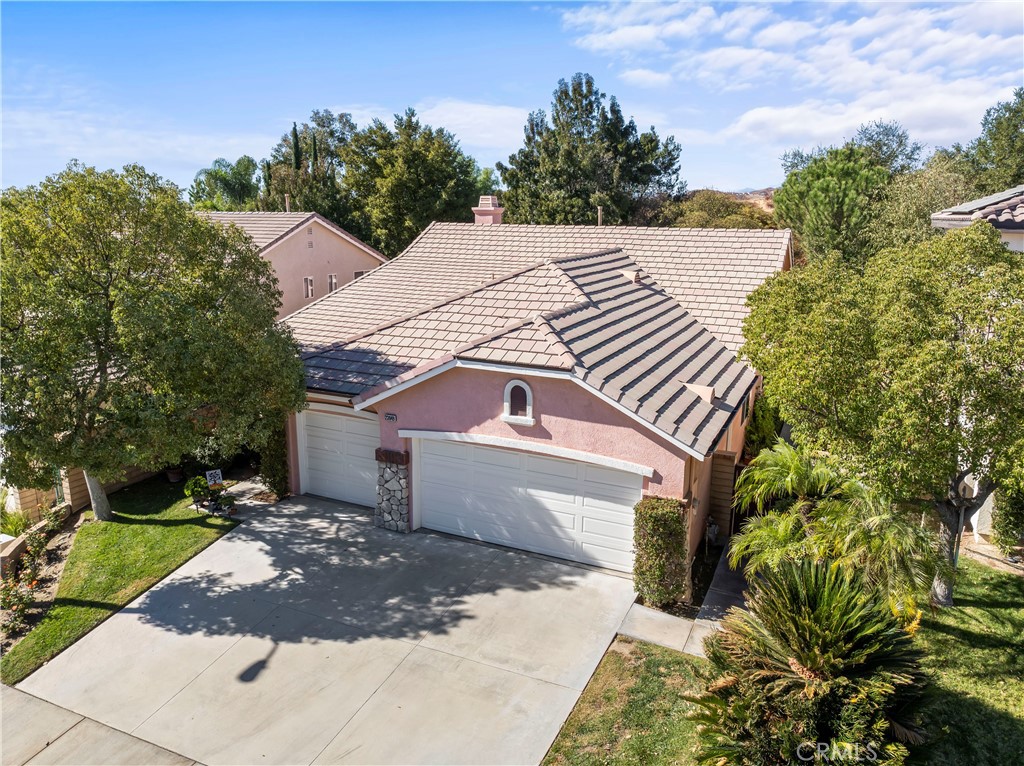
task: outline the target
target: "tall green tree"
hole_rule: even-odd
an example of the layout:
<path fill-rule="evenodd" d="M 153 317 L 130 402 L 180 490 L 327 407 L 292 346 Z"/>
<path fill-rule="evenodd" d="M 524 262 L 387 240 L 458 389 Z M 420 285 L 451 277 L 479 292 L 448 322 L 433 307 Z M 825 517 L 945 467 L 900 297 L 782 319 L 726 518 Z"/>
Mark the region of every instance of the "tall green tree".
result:
<path fill-rule="evenodd" d="M 120 477 L 127 465 L 154 469 L 178 461 L 183 453 L 211 450 L 233 453 L 243 445 L 260 446 L 304 400 L 303 368 L 292 337 L 275 322 L 281 296 L 271 267 L 242 234 L 199 218 L 179 199 L 180 189 L 135 166 L 103 173 L 75 163 L 36 186 L 2 192 L 3 234 L 0 265 L 0 334 L 6 362 L 0 370 L 0 403 L 3 482 L 18 486 L 46 486 L 52 482 L 52 466 L 84 468 L 94 511 L 100 520 L 112 517 L 101 483 Z"/>
<path fill-rule="evenodd" d="M 189 200 L 196 209 L 242 211 L 255 209 L 259 197 L 260 185 L 257 162 L 251 156 L 244 155 L 233 163 L 223 158 L 216 159 L 210 167 L 199 171 L 189 191 Z"/>
<path fill-rule="evenodd" d="M 686 228 L 735 228 L 756 229 L 771 228 L 775 225 L 772 215 L 756 206 L 739 200 L 729 194 L 712 190 L 698 190 L 681 200 L 668 202 L 663 205 L 659 213 L 660 221 L 667 225 Z"/>
<path fill-rule="evenodd" d="M 550 118 L 542 109 L 530 114 L 524 130 L 524 147 L 497 166 L 507 190 L 502 198 L 509 218 L 515 223 L 580 224 L 597 222 L 597 206 L 603 207 L 603 219 L 608 224 L 640 223 L 654 216 L 662 199 L 686 189 L 679 177 L 680 148 L 672 136 L 662 141 L 654 129 L 641 133 L 632 119 L 626 120 L 616 98 L 607 99 L 589 74 L 576 74 L 570 81 L 560 80 L 553 97 Z"/>
<path fill-rule="evenodd" d="M 824 259 L 769 279 L 751 295 L 742 352 L 765 377 L 765 392 L 802 444 L 826 451 L 860 471 L 897 501 L 929 501 L 935 511 L 943 553 L 952 564 L 961 521 L 978 510 L 999 480 L 1024 458 L 1024 256 L 1007 250 L 990 224 L 981 222 L 913 246 L 885 250 L 870 259 L 863 271 L 835 259 Z M 932 586 L 932 598 L 940 604 L 952 603 L 953 584 L 949 575 L 939 575 Z"/>
<path fill-rule="evenodd" d="M 413 109 L 396 116 L 392 128 L 379 119 L 354 133 L 339 154 L 345 170 L 340 182 L 343 195 L 351 202 L 351 211 L 346 228 L 389 256 L 397 255 L 432 221 L 472 221 L 472 208 L 478 199 L 478 179 L 476 162 L 463 152 L 454 136 L 446 130 L 422 124 Z"/>
<path fill-rule="evenodd" d="M 911 139 L 908 131 L 899 122 L 878 120 L 873 122 L 862 124 L 858 129 L 851 143 L 864 148 L 877 164 L 885 168 L 894 176 L 910 172 L 920 167 L 924 145 Z"/>
<path fill-rule="evenodd" d="M 958 144 L 943 152 L 952 158 L 966 163 L 973 175 L 973 179 L 982 194 L 991 194 L 1024 184 L 1024 88 L 1016 88 L 1010 101 L 998 103 L 987 110 L 981 124 L 982 131 L 980 136 L 965 147 Z"/>
<path fill-rule="evenodd" d="M 872 202 L 878 197 L 889 179 L 889 171 L 877 163 L 871 152 L 863 147 L 848 145 L 841 148 L 828 150 L 825 154 L 813 159 L 805 168 L 792 172 L 774 195 L 776 215 L 781 224 L 794 230 L 802 246 L 814 257 L 822 257 L 832 251 L 839 251 L 848 262 L 859 263 L 866 257 L 868 248 L 866 232 Z"/>

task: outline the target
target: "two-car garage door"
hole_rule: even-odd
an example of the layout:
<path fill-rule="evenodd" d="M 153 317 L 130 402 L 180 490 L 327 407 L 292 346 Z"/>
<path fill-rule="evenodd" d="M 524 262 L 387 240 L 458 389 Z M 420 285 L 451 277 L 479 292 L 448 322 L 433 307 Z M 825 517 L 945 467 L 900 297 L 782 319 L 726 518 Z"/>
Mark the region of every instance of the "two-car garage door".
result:
<path fill-rule="evenodd" d="M 642 495 L 642 477 L 638 474 L 587 463 L 527 452 L 459 442 L 422 439 L 416 441 L 418 478 L 414 498 L 414 513 L 423 527 L 623 571 L 632 570 L 633 508 Z"/>

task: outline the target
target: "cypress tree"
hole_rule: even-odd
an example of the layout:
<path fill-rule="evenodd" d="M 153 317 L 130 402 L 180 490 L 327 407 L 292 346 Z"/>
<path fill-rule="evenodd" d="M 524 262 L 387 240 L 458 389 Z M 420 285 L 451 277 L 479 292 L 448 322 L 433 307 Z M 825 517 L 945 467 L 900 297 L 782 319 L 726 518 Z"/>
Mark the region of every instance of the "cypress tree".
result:
<path fill-rule="evenodd" d="M 291 133 L 292 149 L 292 163 L 294 171 L 299 171 L 302 166 L 302 155 L 297 126 L 294 121 Z"/>
<path fill-rule="evenodd" d="M 312 131 L 311 156 L 311 172 L 316 170 L 318 166 L 318 148 L 317 144 L 316 133 Z"/>

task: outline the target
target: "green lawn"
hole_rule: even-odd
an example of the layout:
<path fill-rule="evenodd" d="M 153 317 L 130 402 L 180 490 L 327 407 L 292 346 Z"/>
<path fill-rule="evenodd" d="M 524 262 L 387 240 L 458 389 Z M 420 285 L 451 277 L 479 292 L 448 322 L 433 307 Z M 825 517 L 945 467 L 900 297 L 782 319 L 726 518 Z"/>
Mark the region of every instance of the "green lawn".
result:
<path fill-rule="evenodd" d="M 605 655 L 544 761 L 545 766 L 605 764 L 667 764 L 690 763 L 689 755 L 696 745 L 696 726 L 686 718 L 695 707 L 682 696 L 699 694 L 703 688 L 697 673 L 708 664 L 704 660 L 672 650 L 625 638 L 618 638 Z"/>
<path fill-rule="evenodd" d="M 932 696 L 927 712 L 927 725 L 934 739 L 925 755 L 928 763 L 955 766 L 1001 766 L 1024 763 L 1024 579 L 962 558 L 954 592 L 955 608 L 939 611 L 924 621 L 918 636 L 927 653 L 926 665 L 933 679 Z"/>
<path fill-rule="evenodd" d="M 916 636 L 927 653 L 926 667 L 932 679 L 925 716 L 931 740 L 914 761 L 935 766 L 1005 766 L 1024 763 L 1024 578 L 1001 572 L 963 558 L 955 589 L 956 606 L 926 618 Z M 696 730 L 686 716 L 694 708 L 681 697 L 703 691 L 697 673 L 707 663 L 701 659 L 644 643 L 618 639 L 604 658 L 548 754 L 544 764 L 692 764 Z"/>
<path fill-rule="evenodd" d="M 115 516 L 113 521 L 104 523 L 89 521 L 78 532 L 61 579 L 53 606 L 42 621 L 0 661 L 0 678 L 6 685 L 18 682 L 235 526 L 235 521 L 202 514 L 191 508 L 180 484 L 172 485 L 159 476 L 121 490 L 110 497 Z"/>

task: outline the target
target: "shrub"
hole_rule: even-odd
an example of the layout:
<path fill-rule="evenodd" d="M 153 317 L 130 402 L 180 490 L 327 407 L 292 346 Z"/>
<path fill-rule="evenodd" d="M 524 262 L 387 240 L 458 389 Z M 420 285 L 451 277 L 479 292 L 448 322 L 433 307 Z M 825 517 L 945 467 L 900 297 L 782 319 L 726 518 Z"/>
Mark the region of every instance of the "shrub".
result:
<path fill-rule="evenodd" d="M 46 509 L 40 508 L 42 518 L 45 522 L 45 529 L 47 533 L 54 533 L 61 529 L 65 518 L 62 505 L 57 505 Z"/>
<path fill-rule="evenodd" d="M 187 481 L 184 487 L 184 492 L 185 496 L 191 498 L 197 503 L 209 497 L 211 493 L 209 484 L 205 476 L 194 476 Z"/>
<path fill-rule="evenodd" d="M 915 626 L 905 630 L 887 607 L 884 597 L 854 570 L 828 562 L 787 562 L 752 581 L 746 609 L 732 609 L 723 621 L 721 630 L 704 641 L 713 672 L 705 695 L 694 700 L 701 708 L 693 717 L 701 725 L 699 763 L 741 763 L 756 766 L 780 766 L 818 759 L 805 757 L 818 745 L 827 748 L 828 762 L 852 762 L 862 760 L 894 765 L 905 763 L 910 746 L 924 741 L 915 713 L 924 691 L 925 677 L 920 665 L 922 654 L 911 639 Z"/>
<path fill-rule="evenodd" d="M 992 514 L 992 543 L 1007 557 L 1024 537 L 1024 468 L 1020 468 L 1008 479 L 1001 484 L 996 492 L 995 508 Z"/>
<path fill-rule="evenodd" d="M 757 456 L 762 450 L 775 445 L 782 427 L 782 422 L 777 408 L 770 403 L 762 393 L 755 400 L 745 439 L 744 450 L 747 456 L 752 458 Z"/>
<path fill-rule="evenodd" d="M 4 508 L 0 512 L 0 532 L 16 537 L 20 536 L 31 526 L 27 516 L 21 511 L 9 511 Z"/>
<path fill-rule="evenodd" d="M 19 578 L 11 575 L 0 580 L 0 608 L 9 612 L 3 626 L 4 632 L 10 634 L 19 632 L 25 625 L 25 618 L 26 612 L 33 599 L 31 591 L 35 584 L 34 581 L 27 581 L 25 577 Z"/>
<path fill-rule="evenodd" d="M 643 497 L 635 507 L 634 536 L 635 559 L 634 568 L 634 584 L 644 603 L 657 606 L 689 598 L 690 570 L 688 543 L 688 512 L 684 502 L 677 499 L 652 496 Z"/>
<path fill-rule="evenodd" d="M 267 443 L 260 449 L 260 474 L 264 483 L 279 499 L 289 495 L 289 477 L 287 448 L 285 430 L 283 426 L 273 432 Z"/>

